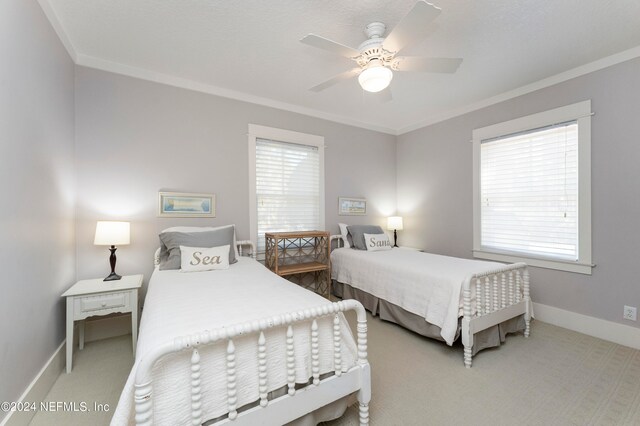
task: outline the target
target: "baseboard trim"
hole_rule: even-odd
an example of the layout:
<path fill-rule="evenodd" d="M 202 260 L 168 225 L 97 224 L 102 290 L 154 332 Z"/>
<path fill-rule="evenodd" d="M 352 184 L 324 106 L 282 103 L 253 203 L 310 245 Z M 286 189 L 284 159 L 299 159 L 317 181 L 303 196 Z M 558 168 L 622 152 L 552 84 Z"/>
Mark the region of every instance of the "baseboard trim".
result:
<path fill-rule="evenodd" d="M 34 402 L 39 405 L 44 399 L 65 367 L 66 360 L 65 357 L 65 346 L 66 340 L 64 340 L 33 380 L 21 396 L 18 402 Z M 32 411 L 12 411 L 0 422 L 0 426 L 27 426 L 35 416 L 36 412 Z"/>
<path fill-rule="evenodd" d="M 630 326 L 585 315 L 538 303 L 533 303 L 535 316 L 536 320 L 551 324 L 605 340 L 636 349 L 640 349 L 640 328 Z"/>

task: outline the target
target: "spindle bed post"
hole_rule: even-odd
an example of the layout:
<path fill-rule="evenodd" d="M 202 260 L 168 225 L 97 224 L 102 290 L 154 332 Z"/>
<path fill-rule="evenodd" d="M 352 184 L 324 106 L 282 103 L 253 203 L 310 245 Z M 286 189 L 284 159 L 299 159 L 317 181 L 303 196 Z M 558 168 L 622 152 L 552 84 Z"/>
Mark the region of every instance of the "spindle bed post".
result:
<path fill-rule="evenodd" d="M 462 333 L 462 342 L 464 346 L 464 365 L 469 369 L 472 365 L 472 358 L 474 338 L 474 334 L 512 318 L 523 315 L 525 320 L 525 338 L 530 335 L 531 304 L 529 284 L 529 274 L 526 263 L 516 263 L 505 267 L 473 275 L 464 281 L 462 290 L 463 306 Z M 472 294 L 476 295 L 475 311 L 472 302 Z"/>
<path fill-rule="evenodd" d="M 527 269 L 525 268 L 523 275 L 524 284 L 523 295 L 526 308 L 525 317 L 524 315 L 525 323 L 525 329 L 524 336 L 529 338 L 530 332 L 531 309 L 530 288 L 530 282 L 529 273 Z"/>
<path fill-rule="evenodd" d="M 295 393 L 295 355 L 294 350 L 293 329 L 290 324 L 287 329 L 286 336 L 286 359 L 288 387 L 288 395 L 293 396 Z"/>
<path fill-rule="evenodd" d="M 263 330 L 261 331 L 259 336 L 258 343 L 258 368 L 259 386 L 260 406 L 265 407 L 268 403 L 267 369 L 266 350 L 266 341 Z"/>
<path fill-rule="evenodd" d="M 340 318 L 336 313 L 333 320 L 333 336 L 334 348 L 333 346 L 334 354 L 334 364 L 335 374 L 339 377 L 342 373 L 342 365 L 341 358 L 342 360 L 341 349 L 341 337 L 340 322 Z"/>
<path fill-rule="evenodd" d="M 192 404 L 191 402 L 192 410 L 192 425 L 196 426 L 202 424 L 201 395 L 201 385 L 200 358 L 198 350 L 194 349 L 192 353 L 191 362 L 191 394 Z"/>
<path fill-rule="evenodd" d="M 314 318 L 311 325 L 311 362 L 313 383 L 315 386 L 319 385 L 320 368 L 319 353 L 319 347 L 318 326 L 317 322 Z"/>

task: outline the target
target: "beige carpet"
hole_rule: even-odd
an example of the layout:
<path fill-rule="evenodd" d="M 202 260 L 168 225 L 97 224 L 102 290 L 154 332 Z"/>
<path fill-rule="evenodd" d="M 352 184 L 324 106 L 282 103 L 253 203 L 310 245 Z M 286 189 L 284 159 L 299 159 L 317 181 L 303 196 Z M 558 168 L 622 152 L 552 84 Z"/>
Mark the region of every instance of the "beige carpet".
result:
<path fill-rule="evenodd" d="M 373 397 L 371 405 L 371 424 L 376 425 L 640 425 L 640 351 L 618 345 L 543 323 L 533 322 L 532 337 L 526 339 L 521 335 L 510 335 L 500 348 L 482 351 L 475 357 L 473 369 L 465 369 L 462 362 L 462 347 L 449 347 L 442 343 L 420 337 L 395 325 L 369 317 L 369 353 L 373 377 Z M 47 397 L 51 401 L 84 401 L 110 404 L 112 413 L 132 362 L 129 336 L 86 344 L 85 351 L 76 351 L 72 375 L 62 374 Z M 32 425 L 107 425 L 111 413 L 38 413 Z M 343 417 L 326 425 L 357 425 L 357 411 L 352 407 Z"/>

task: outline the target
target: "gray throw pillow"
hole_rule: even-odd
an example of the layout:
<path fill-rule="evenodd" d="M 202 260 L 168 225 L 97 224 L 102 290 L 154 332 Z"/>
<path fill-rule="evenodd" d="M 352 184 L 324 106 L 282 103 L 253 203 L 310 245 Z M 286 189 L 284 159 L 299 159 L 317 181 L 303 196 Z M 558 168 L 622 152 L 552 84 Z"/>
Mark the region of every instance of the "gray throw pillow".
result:
<path fill-rule="evenodd" d="M 164 232 L 159 235 L 161 243 L 161 251 L 159 269 L 162 270 L 176 270 L 181 268 L 181 255 L 180 246 L 208 248 L 229 245 L 229 264 L 236 263 L 234 244 L 234 227 L 227 227 L 221 229 L 210 231 L 188 233 L 178 232 Z M 166 251 L 162 250 L 165 247 Z"/>
<path fill-rule="evenodd" d="M 370 234 L 380 234 L 385 233 L 380 226 L 368 225 L 349 225 L 347 229 L 352 238 L 354 248 L 360 250 L 367 250 L 364 235 L 365 233 Z"/>

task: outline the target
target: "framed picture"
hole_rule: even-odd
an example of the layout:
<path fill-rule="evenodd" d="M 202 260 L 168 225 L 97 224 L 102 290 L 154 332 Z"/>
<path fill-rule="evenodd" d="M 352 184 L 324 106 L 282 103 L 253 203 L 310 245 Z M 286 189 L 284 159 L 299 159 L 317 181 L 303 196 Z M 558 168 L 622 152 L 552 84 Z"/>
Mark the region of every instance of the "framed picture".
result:
<path fill-rule="evenodd" d="M 367 202 L 365 198 L 361 198 L 339 197 L 339 208 L 338 215 L 366 215 L 366 206 Z"/>
<path fill-rule="evenodd" d="M 159 192 L 159 217 L 205 217 L 210 218 L 216 216 L 216 194 L 181 193 L 171 192 Z"/>

